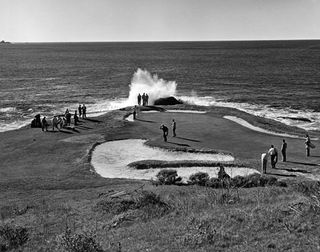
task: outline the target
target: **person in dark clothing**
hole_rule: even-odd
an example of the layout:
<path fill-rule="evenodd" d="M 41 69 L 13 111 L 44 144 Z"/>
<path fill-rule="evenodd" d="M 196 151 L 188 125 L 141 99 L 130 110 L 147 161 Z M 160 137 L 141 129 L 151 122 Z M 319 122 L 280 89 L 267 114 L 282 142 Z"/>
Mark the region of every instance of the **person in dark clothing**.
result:
<path fill-rule="evenodd" d="M 71 113 L 70 115 L 69 110 L 67 114 L 66 112 L 65 118 L 66 116 L 67 126 L 70 126 L 71 122 Z"/>
<path fill-rule="evenodd" d="M 168 130 L 168 129 L 163 123 L 160 127 L 160 128 L 163 132 L 163 138 L 165 142 L 167 142 Z"/>
<path fill-rule="evenodd" d="M 78 110 L 75 110 L 74 117 L 74 125 L 76 126 L 79 120 L 78 118 L 77 111 Z"/>
<path fill-rule="evenodd" d="M 80 118 L 82 114 L 82 108 L 80 103 L 78 108 L 79 116 Z"/>
<path fill-rule="evenodd" d="M 85 119 L 86 117 L 86 112 L 87 108 L 86 108 L 85 104 L 83 104 L 82 109 L 82 115 L 83 117 L 81 118 Z"/>
<path fill-rule="evenodd" d="M 148 105 L 148 101 L 149 97 L 147 93 L 145 96 L 145 105 L 147 106 Z"/>
<path fill-rule="evenodd" d="M 283 162 L 286 162 L 286 157 L 287 143 L 286 144 L 285 139 L 283 139 L 283 142 L 281 147 L 282 159 Z"/>
<path fill-rule="evenodd" d="M 137 114 L 137 106 L 134 106 L 133 115 L 133 120 L 136 120 Z"/>
<path fill-rule="evenodd" d="M 145 94 L 146 93 L 143 93 L 142 98 L 142 103 L 144 107 L 146 103 Z"/>
<path fill-rule="evenodd" d="M 139 107 L 141 104 L 141 98 L 142 98 L 140 94 L 141 93 L 139 93 L 137 98 Z"/>
<path fill-rule="evenodd" d="M 225 171 L 225 170 L 224 166 L 221 165 L 219 166 L 218 179 L 222 180 L 226 179 L 230 179 L 230 175 L 228 175 Z"/>
<path fill-rule="evenodd" d="M 37 114 L 35 117 L 35 127 L 39 127 L 38 128 L 42 127 L 41 120 L 41 118 L 40 114 Z"/>
<path fill-rule="evenodd" d="M 46 120 L 46 118 L 45 116 L 42 120 L 42 130 L 43 132 L 45 128 L 45 131 L 48 131 L 48 124 Z"/>
<path fill-rule="evenodd" d="M 176 123 L 174 119 L 172 121 L 172 125 L 173 137 L 176 137 Z"/>

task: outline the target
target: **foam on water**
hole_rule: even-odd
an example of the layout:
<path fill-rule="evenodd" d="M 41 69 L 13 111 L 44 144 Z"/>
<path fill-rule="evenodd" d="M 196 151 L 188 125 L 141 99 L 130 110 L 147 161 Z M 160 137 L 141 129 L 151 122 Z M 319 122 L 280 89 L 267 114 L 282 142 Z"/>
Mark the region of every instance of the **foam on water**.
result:
<path fill-rule="evenodd" d="M 157 169 L 138 170 L 127 166 L 130 163 L 142 160 L 161 160 L 166 161 L 189 160 L 200 160 L 221 162 L 232 161 L 235 159 L 230 155 L 218 154 L 192 153 L 169 151 L 158 148 L 153 148 L 145 145 L 146 140 L 138 139 L 126 139 L 128 140 L 110 141 L 97 146 L 93 152 L 91 162 L 97 173 L 104 177 L 113 178 L 149 179 L 154 178 L 156 174 L 161 170 Z M 173 168 L 179 172 L 177 174 L 187 178 L 192 174 L 199 171 L 208 172 L 210 176 L 217 176 L 217 169 L 208 167 L 195 167 L 190 168 Z M 258 171 L 250 169 L 236 170 L 240 168 L 225 168 L 229 175 L 235 176 L 240 174 L 250 174 Z"/>
<path fill-rule="evenodd" d="M 259 127 L 253 125 L 249 123 L 241 118 L 240 118 L 233 116 L 224 116 L 224 118 L 232 121 L 241 125 L 254 131 L 255 131 L 267 134 L 279 136 L 284 137 L 292 138 L 305 139 L 304 137 L 300 137 L 300 136 L 283 133 L 271 132 L 273 131 L 266 130 Z M 318 140 L 318 138 L 312 138 L 312 140 Z"/>
<path fill-rule="evenodd" d="M 177 83 L 174 81 L 168 81 L 160 78 L 156 75 L 153 75 L 146 70 L 138 69 L 133 75 L 129 88 L 130 88 L 128 97 L 116 97 L 112 99 L 96 100 L 86 103 L 88 116 L 98 116 L 106 113 L 110 111 L 129 106 L 137 105 L 137 94 L 148 93 L 149 97 L 149 105 L 152 105 L 155 100 L 162 97 L 175 96 L 188 104 L 203 106 L 219 106 L 233 108 L 246 112 L 253 115 L 275 120 L 291 126 L 295 126 L 307 130 L 320 130 L 320 112 L 298 110 L 289 108 L 274 108 L 270 106 L 264 105 L 244 103 L 228 102 L 223 100 L 219 100 L 212 96 L 197 96 L 196 92 L 192 92 L 190 96 L 177 96 Z M 53 108 L 50 112 L 37 109 L 26 112 L 22 112 L 9 105 L 8 107 L 0 108 L 0 113 L 6 113 L 2 119 L 0 116 L 0 132 L 19 128 L 32 120 L 35 114 L 39 114 L 47 116 L 51 116 L 55 114 L 62 114 L 68 108 L 71 112 L 78 108 L 78 103 L 64 105 L 57 107 L 52 104 L 42 104 L 44 106 Z M 56 80 L 58 77 L 50 77 L 46 78 L 29 78 L 34 79 L 48 81 Z M 194 111 L 179 111 L 175 110 L 174 112 L 197 113 Z M 61 85 L 56 85 L 58 89 L 67 86 Z M 296 120 L 300 118 L 310 120 L 310 122 L 303 120 Z M 20 80 L 25 80 L 25 77 Z"/>
<path fill-rule="evenodd" d="M 149 104 L 154 104 L 154 101 L 160 98 L 165 97 L 174 96 L 176 92 L 177 85 L 175 81 L 167 81 L 158 77 L 157 74 L 153 75 L 146 70 L 143 70 L 139 68 L 134 74 L 131 81 L 129 94 L 128 101 L 131 106 L 137 104 L 137 97 L 140 92 L 141 96 L 143 93 L 147 93 L 149 97 Z"/>
<path fill-rule="evenodd" d="M 266 118 L 275 120 L 290 126 L 295 126 L 307 130 L 320 130 L 320 112 L 316 112 L 309 110 L 304 111 L 288 108 L 274 108 L 270 106 L 264 105 L 244 103 L 227 102 L 222 100 L 216 100 L 214 97 L 210 96 L 199 97 L 195 96 L 180 96 L 177 97 L 186 103 L 194 105 L 203 106 L 216 106 L 232 108 L 252 114 L 252 115 Z M 291 119 L 289 118 L 304 118 L 310 120 L 311 122 L 304 121 Z"/>
<path fill-rule="evenodd" d="M 0 113 L 11 113 L 16 111 L 16 108 L 14 107 L 3 107 L 5 108 L 0 108 Z"/>

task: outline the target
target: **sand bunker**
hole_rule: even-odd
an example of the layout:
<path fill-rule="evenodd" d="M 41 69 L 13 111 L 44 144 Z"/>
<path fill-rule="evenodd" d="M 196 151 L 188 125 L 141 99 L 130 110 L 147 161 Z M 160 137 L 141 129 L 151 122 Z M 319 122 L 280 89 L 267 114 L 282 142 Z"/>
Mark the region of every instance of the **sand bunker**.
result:
<path fill-rule="evenodd" d="M 234 159 L 231 155 L 219 154 L 191 153 L 176 151 L 169 151 L 158 148 L 153 148 L 145 145 L 146 140 L 136 139 L 127 139 L 129 140 L 110 141 L 97 146 L 93 152 L 91 162 L 97 173 L 103 177 L 114 178 L 148 179 L 153 179 L 161 169 L 136 170 L 127 166 L 130 163 L 138 161 L 151 159 L 156 160 L 174 161 L 181 160 L 202 160 L 216 162 L 222 162 L 233 161 Z M 174 168 L 178 173 L 186 181 L 190 175 L 200 171 L 208 173 L 210 177 L 217 177 L 218 167 L 187 167 L 183 168 Z M 226 167 L 225 169 L 228 174 L 233 177 L 239 175 L 245 176 L 254 173 L 259 173 L 255 170 L 246 168 Z"/>
<path fill-rule="evenodd" d="M 287 134 L 285 133 L 278 133 L 266 130 L 259 127 L 255 126 L 240 118 L 233 116 L 224 116 L 224 118 L 230 120 L 243 126 L 252 130 L 263 133 L 273 135 L 284 137 L 293 138 L 304 139 L 304 138 L 299 136 Z M 316 139 L 315 139 L 313 140 L 318 140 Z"/>
<path fill-rule="evenodd" d="M 189 113 L 200 114 L 204 114 L 208 112 L 204 111 L 190 110 L 189 110 L 166 110 L 166 112 L 175 113 Z"/>
<path fill-rule="evenodd" d="M 133 115 L 133 114 L 128 115 L 130 116 L 125 117 L 125 120 L 132 122 L 134 122 Z"/>
<path fill-rule="evenodd" d="M 204 111 L 190 110 L 189 110 L 166 110 L 163 112 L 176 113 L 189 113 L 200 114 L 204 114 L 208 112 Z M 154 113 L 159 112 L 161 111 L 152 110 L 148 110 L 150 111 L 140 111 L 143 113 Z"/>

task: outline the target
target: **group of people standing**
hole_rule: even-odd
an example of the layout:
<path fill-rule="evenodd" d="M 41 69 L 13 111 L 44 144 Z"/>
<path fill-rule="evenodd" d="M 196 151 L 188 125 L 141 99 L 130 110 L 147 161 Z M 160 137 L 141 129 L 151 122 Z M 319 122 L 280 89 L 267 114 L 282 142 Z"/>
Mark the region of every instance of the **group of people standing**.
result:
<path fill-rule="evenodd" d="M 143 105 L 141 106 L 146 106 L 148 105 L 149 97 L 147 93 L 143 93 L 141 96 L 140 92 L 137 97 L 138 104 L 139 106 Z M 142 105 L 141 103 L 142 101 Z"/>
<path fill-rule="evenodd" d="M 267 152 L 262 154 L 261 156 L 261 160 L 262 168 L 263 173 L 267 173 L 266 172 L 268 158 L 270 155 L 271 165 L 271 166 L 274 170 L 276 167 L 276 165 L 278 161 L 278 152 L 277 148 L 274 147 L 274 145 L 271 145 L 271 147 Z M 306 156 L 309 157 L 310 155 L 310 148 L 314 148 L 314 146 L 311 142 L 311 140 L 308 134 L 306 134 L 305 140 Z M 282 161 L 285 162 L 287 161 L 287 144 L 285 140 L 286 139 L 283 139 L 281 147 Z"/>
<path fill-rule="evenodd" d="M 274 169 L 276 168 L 276 164 L 278 161 L 279 156 L 277 148 L 273 146 L 272 144 L 270 148 L 265 154 L 264 152 L 261 156 L 262 170 L 263 173 L 266 173 L 268 158 L 270 156 L 271 163 L 271 167 Z M 286 158 L 287 144 L 285 140 L 286 139 L 283 139 L 281 147 L 282 161 L 285 162 L 286 162 Z"/>
<path fill-rule="evenodd" d="M 163 134 L 163 139 L 166 143 L 167 142 L 167 138 L 169 133 L 169 130 L 167 126 L 163 124 L 161 124 L 160 129 L 162 130 Z M 171 123 L 172 129 L 172 136 L 175 137 L 176 137 L 176 122 L 173 118 L 172 121 L 172 125 Z"/>
<path fill-rule="evenodd" d="M 72 115 L 69 110 L 70 109 L 66 109 L 64 115 L 57 115 L 59 116 L 54 115 L 51 122 L 52 126 L 52 131 L 55 131 L 55 128 L 59 131 L 63 128 L 72 126 L 71 125 L 71 121 Z M 75 110 L 73 116 L 74 122 L 74 126 L 77 126 L 79 121 L 79 117 L 81 117 L 84 119 L 87 118 L 86 115 L 86 111 L 87 109 L 85 105 L 83 103 L 82 107 L 81 105 L 79 105 L 78 110 Z M 41 121 L 42 132 L 43 131 L 48 131 L 48 126 L 50 125 L 48 122 L 46 117 L 42 117 L 44 118 Z M 78 115 L 79 112 L 79 116 Z"/>
<path fill-rule="evenodd" d="M 88 118 L 86 117 L 87 109 L 84 103 L 81 107 L 81 105 L 80 103 L 78 108 L 79 116 L 80 118 L 82 115 L 83 120 L 84 119 Z"/>

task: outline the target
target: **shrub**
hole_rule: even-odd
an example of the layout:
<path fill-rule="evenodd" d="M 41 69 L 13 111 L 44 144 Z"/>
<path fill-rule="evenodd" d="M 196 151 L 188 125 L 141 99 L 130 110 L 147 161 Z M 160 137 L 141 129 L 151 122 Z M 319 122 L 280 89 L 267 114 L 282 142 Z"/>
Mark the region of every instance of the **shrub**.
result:
<path fill-rule="evenodd" d="M 220 188 L 224 187 L 221 185 L 223 184 L 221 180 L 217 178 L 210 178 L 207 183 L 206 185 L 209 187 L 216 188 Z"/>
<path fill-rule="evenodd" d="M 129 199 L 120 199 L 114 198 L 116 199 L 108 199 L 100 201 L 97 203 L 96 208 L 97 209 L 107 213 L 118 214 L 125 212 L 130 209 L 134 208 L 135 203 L 133 200 Z"/>
<path fill-rule="evenodd" d="M 206 185 L 213 188 L 228 188 L 233 187 L 237 188 L 244 187 L 244 188 L 257 187 L 262 186 L 260 187 L 269 186 L 278 186 L 285 187 L 288 185 L 283 181 L 278 181 L 276 177 L 268 176 L 262 176 L 259 174 L 253 174 L 245 177 L 241 176 L 237 176 L 233 178 L 229 179 L 223 179 L 213 178 L 209 179 Z"/>
<path fill-rule="evenodd" d="M 161 200 L 160 196 L 152 192 L 148 191 L 142 191 L 140 195 L 135 199 L 135 208 L 143 210 L 144 214 L 144 218 L 155 217 L 160 217 L 167 213 L 171 208 L 167 203 Z"/>
<path fill-rule="evenodd" d="M 105 211 L 103 212 L 111 213 L 116 215 L 121 214 L 126 218 L 128 217 L 125 213 L 129 210 L 141 210 L 143 214 L 148 216 L 146 217 L 155 216 L 161 216 L 169 211 L 171 208 L 167 203 L 161 200 L 160 196 L 152 192 L 148 191 L 141 191 L 140 193 L 134 196 L 130 199 L 122 199 L 116 198 L 103 200 L 97 203 L 94 209 Z"/>
<path fill-rule="evenodd" d="M 181 181 L 181 177 L 178 177 L 177 172 L 176 170 L 170 169 L 164 169 L 160 171 L 159 172 L 156 176 L 160 184 L 170 185 L 171 184 L 177 184 L 175 183 Z"/>
<path fill-rule="evenodd" d="M 69 252 L 103 252 L 103 250 L 100 244 L 96 242 L 96 238 L 95 235 L 89 234 L 72 234 L 70 229 L 68 227 L 65 233 L 65 234 L 61 236 L 61 244 L 64 249 Z"/>
<path fill-rule="evenodd" d="M 0 246 L 1 250 L 0 251 L 5 251 L 13 249 L 17 249 L 20 246 L 26 243 L 29 237 L 29 235 L 27 229 L 23 227 L 12 227 L 8 225 L 7 225 L 0 227 Z"/>
<path fill-rule="evenodd" d="M 196 184 L 197 185 L 203 186 L 207 184 L 209 180 L 209 176 L 208 173 L 200 172 L 193 174 L 189 177 L 189 179 L 192 184 Z"/>
<path fill-rule="evenodd" d="M 182 239 L 183 244 L 189 247 L 197 248 L 207 244 L 213 244 L 215 239 L 216 231 L 213 226 L 212 224 L 212 220 L 206 219 L 200 219 L 192 217 L 187 223 L 185 233 Z"/>

